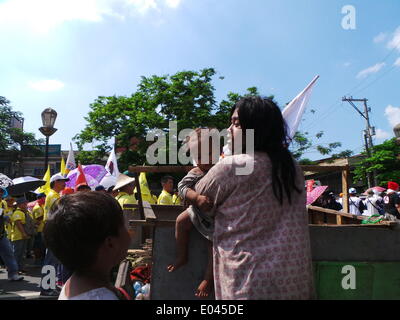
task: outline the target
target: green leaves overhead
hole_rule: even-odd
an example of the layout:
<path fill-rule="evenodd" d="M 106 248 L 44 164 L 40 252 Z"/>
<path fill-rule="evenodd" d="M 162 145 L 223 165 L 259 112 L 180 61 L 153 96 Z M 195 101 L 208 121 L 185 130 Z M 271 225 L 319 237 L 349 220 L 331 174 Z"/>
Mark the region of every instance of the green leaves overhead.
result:
<path fill-rule="evenodd" d="M 376 172 L 376 177 L 380 186 L 386 187 L 388 181 L 400 182 L 400 146 L 396 144 L 396 138 L 387 140 L 383 143 L 372 148 L 372 156 L 363 160 L 356 165 L 354 181 L 365 181 L 366 174 Z"/>

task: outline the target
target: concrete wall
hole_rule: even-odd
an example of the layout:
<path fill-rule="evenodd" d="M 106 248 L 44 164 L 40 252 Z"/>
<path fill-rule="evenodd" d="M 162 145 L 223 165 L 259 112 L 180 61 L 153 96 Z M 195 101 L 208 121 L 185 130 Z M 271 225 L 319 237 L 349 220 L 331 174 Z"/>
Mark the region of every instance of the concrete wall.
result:
<path fill-rule="evenodd" d="M 151 300 L 195 300 L 199 299 L 194 295 L 198 286 L 203 279 L 204 272 L 208 261 L 207 246 L 207 240 L 193 228 L 190 235 L 188 263 L 177 270 L 171 273 L 167 271 L 167 266 L 174 262 L 176 252 L 175 237 L 174 233 L 175 229 L 173 225 L 170 227 L 157 227 L 155 230 L 153 245 L 153 264 L 151 286 Z M 213 300 L 213 297 L 208 298 Z"/>
<path fill-rule="evenodd" d="M 310 226 L 310 232 L 313 261 L 348 261 L 371 262 L 389 262 L 400 261 L 400 228 L 391 229 L 378 227 L 379 228 L 361 226 L 359 227 L 337 227 L 315 226 Z"/>
<path fill-rule="evenodd" d="M 391 262 L 400 261 L 400 229 L 377 228 L 360 226 L 361 227 L 342 227 L 310 226 L 312 257 L 313 261 L 337 261 L 366 262 Z M 175 248 L 174 225 L 170 227 L 156 227 L 153 245 L 153 267 L 151 291 L 151 298 L 155 300 L 196 300 L 194 293 L 203 276 L 207 261 L 207 252 L 206 241 L 194 228 L 191 233 L 189 247 L 189 261 L 187 265 L 172 273 L 167 272 L 167 265 L 173 262 L 175 257 Z"/>

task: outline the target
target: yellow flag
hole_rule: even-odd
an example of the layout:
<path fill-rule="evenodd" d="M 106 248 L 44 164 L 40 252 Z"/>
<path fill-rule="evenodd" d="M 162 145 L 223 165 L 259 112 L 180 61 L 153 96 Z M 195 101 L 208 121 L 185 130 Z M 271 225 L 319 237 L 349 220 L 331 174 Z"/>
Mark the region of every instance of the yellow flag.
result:
<path fill-rule="evenodd" d="M 36 193 L 45 193 L 47 195 L 50 190 L 50 167 L 49 164 L 46 172 L 43 178 L 44 181 L 46 181 L 46 184 L 42 186 L 35 190 Z"/>
<path fill-rule="evenodd" d="M 63 156 L 61 159 L 61 166 L 60 171 L 63 176 L 67 175 L 66 174 L 66 166 Z"/>
<path fill-rule="evenodd" d="M 141 190 L 142 198 L 143 201 L 146 201 L 150 203 L 150 204 L 154 204 L 157 202 L 157 198 L 155 199 L 154 200 L 154 195 L 153 197 L 149 188 L 145 172 L 141 172 L 139 176 L 139 182 Z M 136 187 L 134 191 L 135 192 L 137 192 Z"/>

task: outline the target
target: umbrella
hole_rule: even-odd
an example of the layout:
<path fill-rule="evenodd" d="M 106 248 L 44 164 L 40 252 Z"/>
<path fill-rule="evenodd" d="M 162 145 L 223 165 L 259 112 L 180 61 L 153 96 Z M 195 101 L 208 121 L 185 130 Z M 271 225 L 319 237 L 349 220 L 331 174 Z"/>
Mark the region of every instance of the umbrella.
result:
<path fill-rule="evenodd" d="M 366 190 L 363 194 L 364 195 L 368 195 L 368 193 L 370 190 L 374 190 L 378 192 L 379 193 L 380 193 L 386 190 L 385 188 L 378 186 L 374 186 L 376 187 L 372 187 Z"/>
<path fill-rule="evenodd" d="M 93 165 L 82 166 L 85 177 L 88 184 L 88 185 L 92 188 L 96 187 L 107 173 L 106 169 L 101 165 L 91 164 Z M 74 188 L 76 184 L 76 180 L 78 175 L 78 168 L 76 168 L 69 173 L 67 177 L 70 179 L 66 184 L 67 187 Z"/>
<path fill-rule="evenodd" d="M 112 186 L 115 186 L 117 181 L 117 177 L 116 177 L 112 175 L 107 174 L 100 182 L 100 184 L 104 186 L 106 190 Z"/>
<path fill-rule="evenodd" d="M 307 192 L 307 201 L 306 205 L 309 205 L 316 201 L 325 191 L 328 187 L 329 186 L 316 186 L 311 192 Z"/>
<path fill-rule="evenodd" d="M 30 176 L 26 176 L 24 177 L 20 177 L 12 180 L 13 184 L 13 185 L 8 187 L 7 189 L 10 195 L 20 195 L 32 191 L 45 184 L 47 182 Z"/>
<path fill-rule="evenodd" d="M 0 188 L 6 188 L 12 185 L 13 185 L 13 181 L 7 176 L 1 173 L 0 174 Z"/>

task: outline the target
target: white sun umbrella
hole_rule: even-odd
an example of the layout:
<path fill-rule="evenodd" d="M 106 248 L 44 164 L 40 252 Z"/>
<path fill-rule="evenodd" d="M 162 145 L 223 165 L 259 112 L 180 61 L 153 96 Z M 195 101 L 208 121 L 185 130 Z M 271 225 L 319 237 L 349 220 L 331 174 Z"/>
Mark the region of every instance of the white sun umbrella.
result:
<path fill-rule="evenodd" d="M 30 176 L 25 176 L 23 177 L 16 178 L 12 180 L 13 184 L 13 185 L 7 188 L 7 192 L 8 191 L 10 195 L 20 195 L 34 190 L 41 186 L 42 186 L 47 182 Z"/>

